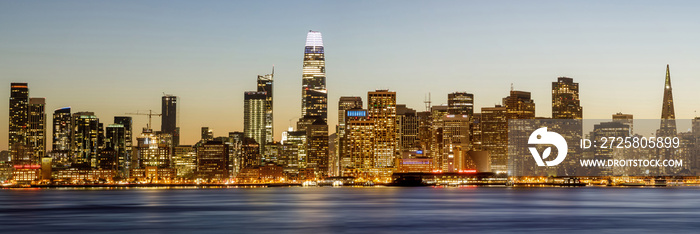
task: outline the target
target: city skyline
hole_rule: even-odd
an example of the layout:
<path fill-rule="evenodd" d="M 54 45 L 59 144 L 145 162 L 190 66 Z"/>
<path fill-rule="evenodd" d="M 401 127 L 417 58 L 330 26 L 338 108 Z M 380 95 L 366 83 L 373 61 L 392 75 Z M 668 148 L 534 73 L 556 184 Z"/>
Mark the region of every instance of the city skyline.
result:
<path fill-rule="evenodd" d="M 697 47 L 675 47 L 697 38 L 697 34 L 683 33 L 673 22 L 688 26 L 680 13 L 665 20 L 665 28 L 648 31 L 675 35 L 655 44 L 639 39 L 632 42 L 645 43 L 657 53 L 639 54 L 639 58 L 613 63 L 616 54 L 638 54 L 621 45 L 621 37 L 611 37 L 612 44 L 587 45 L 585 40 L 563 37 L 595 51 L 584 56 L 562 55 L 554 51 L 562 45 L 523 47 L 521 52 L 509 45 L 499 49 L 499 41 L 485 44 L 480 48 L 441 38 L 432 38 L 447 47 L 454 46 L 446 51 L 427 51 L 409 46 L 413 44 L 429 47 L 423 41 L 430 32 L 443 32 L 451 23 L 437 27 L 418 23 L 425 32 L 393 45 L 387 40 L 400 38 L 383 35 L 382 30 L 389 26 L 389 19 L 381 17 L 371 9 L 368 15 L 381 19 L 379 25 L 365 28 L 368 34 L 352 37 L 347 34 L 358 32 L 358 25 L 344 25 L 335 17 L 334 24 L 313 23 L 307 19 L 297 19 L 296 26 L 285 25 L 282 30 L 273 29 L 265 34 L 235 36 L 241 44 L 217 42 L 220 48 L 198 47 L 193 37 L 179 41 L 190 47 L 176 49 L 170 44 L 152 48 L 146 53 L 138 53 L 133 49 L 150 46 L 164 35 L 177 34 L 177 30 L 158 30 L 126 52 L 114 52 L 121 45 L 107 43 L 104 38 L 111 32 L 127 33 L 145 28 L 122 29 L 118 26 L 131 25 L 129 20 L 121 22 L 114 18 L 102 18 L 98 21 L 112 23 L 110 30 L 95 31 L 96 39 L 85 45 L 73 44 L 85 39 L 74 39 L 71 33 L 89 33 L 94 26 L 82 23 L 69 32 L 44 31 L 63 40 L 28 38 L 33 30 L 44 30 L 48 21 L 44 18 L 21 21 L 22 30 L 16 30 L 17 25 L 0 25 L 0 29 L 8 35 L 0 49 L 7 52 L 0 56 L 0 75 L 8 82 L 29 82 L 30 97 L 46 97 L 46 113 L 70 105 L 73 112 L 90 111 L 103 121 L 137 111 L 160 110 L 159 99 L 163 92 L 180 97 L 178 105 L 183 144 L 192 144 L 199 139 L 199 129 L 206 126 L 213 130 L 215 136 L 225 136 L 230 132 L 243 130 L 243 101 L 240 93 L 255 88 L 253 81 L 257 75 L 266 73 L 271 65 L 276 65 L 275 87 L 275 139 L 279 141 L 281 132 L 294 125 L 298 115 L 302 71 L 301 44 L 306 30 L 323 31 L 328 52 L 328 110 L 335 113 L 339 96 L 364 96 L 367 91 L 386 89 L 397 92 L 397 103 L 422 112 L 424 97 L 431 92 L 433 104 L 447 104 L 447 94 L 455 92 L 474 93 L 474 108 L 491 107 L 507 95 L 511 83 L 519 90 L 531 92 L 536 106 L 536 116 L 551 117 L 550 83 L 558 77 L 571 77 L 581 84 L 581 106 L 586 107 L 583 118 L 607 118 L 617 112 L 634 114 L 637 119 L 657 119 L 661 113 L 659 103 L 664 92 L 658 89 L 664 77 L 662 65 L 671 64 L 674 70 L 676 119 L 689 119 L 695 117 L 694 94 L 690 88 L 699 85 L 696 77 L 699 72 L 692 65 L 697 59 Z M 534 24 L 530 26 L 540 33 L 524 35 L 526 40 L 556 32 L 558 27 L 539 29 Z M 134 116 L 133 134 L 138 135 L 147 121 L 146 116 Z M 570 18 L 563 18 L 568 23 L 583 23 L 582 30 L 584 34 L 596 31 L 584 22 Z M 246 61 L 246 47 L 257 47 L 261 53 Z M 370 56 L 353 53 L 362 45 L 380 56 Z M 479 15 L 491 23 L 492 30 L 511 28 L 499 24 L 495 19 Z M 559 8 L 581 14 L 572 4 L 554 4 L 553 8 Z M 628 29 L 640 33 L 659 24 L 639 25 Z M 4 22 L 10 22 L 18 16 L 16 12 L 3 12 Z M 683 49 L 689 57 L 671 57 L 674 49 Z M 471 40 L 466 30 L 454 30 L 461 35 L 451 38 Z M 617 19 L 611 28 L 625 28 L 627 20 Z M 528 50 L 545 48 L 549 53 L 528 55 Z M 7 135 L 0 134 L 0 149 L 7 148 Z M 601 53 L 602 48 L 618 46 L 608 57 Z M 331 133 L 338 120 L 333 116 L 327 119 Z M 213 63 L 218 73 L 202 71 L 210 66 L 201 63 Z M 160 60 L 166 55 L 190 61 Z M 648 12 L 643 9 L 632 15 L 635 20 Z M 218 15 L 195 23 L 216 22 Z M 534 58 L 533 62 L 516 63 L 519 58 Z M 490 10 L 495 9 L 487 4 L 471 4 Z M 684 9 L 662 8 L 666 14 Z M 17 9 L 20 13 L 22 8 L 9 3 L 6 9 Z M 459 18 L 459 22 L 475 22 L 473 18 Z M 603 11 L 603 6 L 585 6 L 590 9 Z M 3 95 L 9 98 L 9 87 L 1 89 Z M 408 53 L 400 48 L 415 48 L 415 54 Z M 552 62 L 556 59 L 571 58 L 569 62 Z M 212 107 L 207 103 L 224 104 L 223 108 Z M 612 10 L 620 8 L 625 4 L 611 4 Z M 0 125 L 0 132 L 8 132 L 7 125 Z M 58 26 L 67 27 L 66 21 L 58 20 Z M 47 12 L 54 15 L 67 17 L 65 13 Z M 516 54 L 516 59 L 497 60 Z M 416 8 L 418 4 L 407 4 L 406 9 Z M 510 11 L 523 14 L 520 10 L 504 7 Z M 7 116 L 2 114 L 0 121 L 7 122 Z M 383 37 L 376 40 L 370 40 L 371 35 Z M 261 35 L 261 42 L 250 41 Z M 541 55 L 552 55 L 550 59 L 542 59 Z M 669 50 L 668 54 L 658 52 L 664 48 Z M 495 37 L 502 34 L 492 32 L 489 36 Z M 80 14 L 67 21 L 80 19 Z M 164 22 L 150 21 L 156 26 Z M 514 34 L 523 36 L 522 32 L 515 30 Z M 7 109 L 7 101 L 0 108 Z M 455 52 L 464 53 L 455 58 Z M 441 7 L 440 12 L 450 11 Z M 602 13 L 608 19 L 613 16 Z M 157 117 L 153 124 L 158 127 Z M 100 4 L 81 7 L 96 7 Z"/>

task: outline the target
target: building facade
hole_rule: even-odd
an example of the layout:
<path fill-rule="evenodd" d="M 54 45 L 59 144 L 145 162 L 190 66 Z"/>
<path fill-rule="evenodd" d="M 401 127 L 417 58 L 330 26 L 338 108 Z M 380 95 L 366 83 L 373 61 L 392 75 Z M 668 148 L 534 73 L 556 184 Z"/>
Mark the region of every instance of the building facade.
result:
<path fill-rule="evenodd" d="M 583 109 L 580 104 L 579 93 L 579 84 L 574 82 L 572 78 L 564 77 L 559 77 L 556 82 L 552 82 L 552 119 L 582 119 L 582 115 Z"/>
<path fill-rule="evenodd" d="M 396 93 L 386 90 L 377 90 L 375 91 L 368 92 L 368 113 L 369 119 L 373 121 L 375 125 L 374 130 L 375 133 L 373 147 L 375 168 L 389 168 L 393 167 L 398 145 L 397 139 L 396 112 Z"/>
<path fill-rule="evenodd" d="M 177 109 L 178 97 L 173 95 L 167 95 L 162 96 L 161 127 L 161 132 L 167 133 L 173 135 L 173 141 L 174 145 L 179 145 L 179 129 L 177 126 Z"/>

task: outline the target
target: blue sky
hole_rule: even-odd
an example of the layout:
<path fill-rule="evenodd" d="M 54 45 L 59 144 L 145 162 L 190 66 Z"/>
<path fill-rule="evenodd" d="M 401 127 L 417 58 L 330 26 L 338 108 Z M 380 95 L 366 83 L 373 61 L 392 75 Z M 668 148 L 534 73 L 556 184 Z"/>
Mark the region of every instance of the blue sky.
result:
<path fill-rule="evenodd" d="M 199 127 L 210 126 L 218 136 L 243 129 L 243 92 L 255 89 L 256 75 L 268 73 L 275 64 L 275 138 L 299 117 L 302 55 L 306 31 L 322 31 L 326 48 L 330 125 L 335 126 L 338 97 L 347 95 L 366 97 L 368 90 L 389 89 L 397 92 L 398 102 L 422 111 L 425 94 L 431 93 L 434 104 L 445 103 L 448 92 L 463 91 L 474 93 L 477 108 L 497 104 L 507 95 L 512 82 L 516 90 L 532 91 L 539 116 L 551 116 L 551 83 L 559 76 L 573 77 L 580 84 L 584 118 L 608 118 L 615 112 L 631 113 L 638 119 L 660 118 L 665 65 L 670 63 L 677 119 L 692 118 L 699 107 L 696 93 L 700 83 L 700 20 L 697 2 L 621 1 L 376 1 L 118 1 L 0 1 L 0 78 L 5 87 L 0 89 L 0 96 L 9 97 L 9 82 L 29 82 L 31 96 L 46 97 L 48 114 L 58 107 L 72 106 L 74 111 L 94 111 L 103 123 L 112 123 L 113 116 L 136 111 L 159 110 L 162 92 L 181 96 L 180 125 L 185 145 L 199 140 Z M 6 149 L 8 116 L 6 111 L 0 119 L 0 149 Z M 136 115 L 134 129 L 138 134 L 148 119 Z M 0 109 L 7 110 L 6 102 L 0 102 Z M 158 129 L 160 120 L 153 123 Z"/>

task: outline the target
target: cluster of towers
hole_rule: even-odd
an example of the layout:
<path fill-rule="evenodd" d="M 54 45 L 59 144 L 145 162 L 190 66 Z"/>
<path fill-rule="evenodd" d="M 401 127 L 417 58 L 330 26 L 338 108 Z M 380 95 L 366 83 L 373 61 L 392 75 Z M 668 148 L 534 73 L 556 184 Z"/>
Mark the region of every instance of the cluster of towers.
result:
<path fill-rule="evenodd" d="M 72 112 L 70 107 L 56 109 L 53 114 L 51 151 L 46 146 L 47 130 L 44 98 L 29 98 L 28 83 L 12 83 L 10 96 L 9 149 L 14 179 L 27 180 L 43 178 L 89 179 L 116 178 L 133 180 L 170 181 L 181 179 L 203 179 L 221 181 L 250 181 L 303 180 L 340 176 L 373 179 L 390 177 L 393 172 L 434 172 L 487 171 L 505 174 L 509 169 L 508 146 L 509 136 L 508 121 L 515 119 L 535 119 L 535 104 L 529 92 L 510 89 L 509 96 L 503 98 L 501 104 L 475 111 L 473 94 L 466 92 L 455 92 L 447 94 L 447 104 L 435 105 L 426 100 L 425 111 L 417 111 L 397 102 L 397 93 L 389 90 L 368 91 L 366 101 L 359 96 L 341 96 L 338 105 L 338 123 L 334 134 L 329 134 L 328 119 L 328 96 L 323 39 L 320 32 L 308 31 L 304 50 L 301 95 L 301 115 L 295 126 L 283 132 L 281 141 L 274 140 L 273 96 L 274 66 L 271 73 L 257 76 L 257 90 L 244 93 L 244 132 L 230 132 L 228 136 L 214 137 L 213 131 L 206 127 L 202 128 L 201 140 L 193 145 L 181 145 L 178 123 L 178 96 L 163 94 L 161 113 L 130 113 L 148 116 L 150 122 L 134 142 L 132 116 L 115 116 L 113 123 L 105 126 L 93 112 Z M 579 84 L 567 77 L 559 77 L 552 85 L 552 119 L 582 119 L 583 113 L 579 97 Z M 667 70 L 662 118 L 662 124 L 659 134 L 671 134 L 675 129 L 675 125 L 669 75 Z M 153 131 L 150 120 L 153 115 L 162 117 L 160 131 Z"/>

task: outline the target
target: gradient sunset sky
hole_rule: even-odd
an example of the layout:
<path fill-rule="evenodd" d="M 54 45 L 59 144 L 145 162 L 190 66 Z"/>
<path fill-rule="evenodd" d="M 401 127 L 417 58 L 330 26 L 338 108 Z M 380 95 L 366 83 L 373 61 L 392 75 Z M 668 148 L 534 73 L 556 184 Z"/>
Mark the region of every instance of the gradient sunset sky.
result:
<path fill-rule="evenodd" d="M 113 123 L 113 116 L 129 112 L 153 110 L 160 113 L 162 92 L 180 96 L 179 117 L 183 144 L 192 144 L 199 140 L 200 127 L 209 126 L 217 137 L 243 130 L 243 91 L 255 90 L 256 75 L 268 74 L 275 65 L 275 139 L 300 117 L 301 76 L 304 42 L 308 29 L 322 32 L 326 51 L 329 122 L 332 133 L 337 122 L 337 103 L 340 96 L 361 96 L 366 104 L 367 90 L 389 89 L 397 92 L 398 102 L 420 111 L 424 110 L 424 97 L 431 92 L 433 104 L 445 103 L 448 92 L 463 91 L 474 93 L 476 109 L 497 104 L 508 94 L 512 82 L 515 89 L 532 92 L 538 116 L 551 117 L 551 83 L 559 76 L 571 77 L 580 84 L 584 118 L 608 118 L 615 112 L 633 113 L 636 119 L 660 119 L 666 63 L 670 65 L 677 119 L 692 119 L 700 107 L 698 100 L 700 88 L 700 5 L 693 1 L 349 1 L 31 1 L 0 1 L 0 95 L 6 99 L 0 103 L 0 149 L 7 149 L 8 103 L 10 82 L 29 82 L 31 97 L 46 97 L 49 130 L 54 109 L 70 105 L 74 111 L 94 111 L 105 125 Z M 148 120 L 143 116 L 134 116 L 134 133 L 138 136 Z M 157 131 L 161 125 L 157 117 L 153 123 Z"/>

